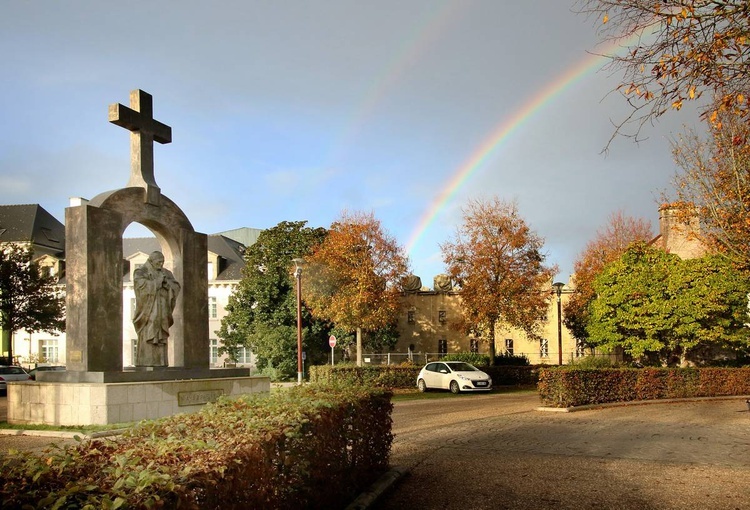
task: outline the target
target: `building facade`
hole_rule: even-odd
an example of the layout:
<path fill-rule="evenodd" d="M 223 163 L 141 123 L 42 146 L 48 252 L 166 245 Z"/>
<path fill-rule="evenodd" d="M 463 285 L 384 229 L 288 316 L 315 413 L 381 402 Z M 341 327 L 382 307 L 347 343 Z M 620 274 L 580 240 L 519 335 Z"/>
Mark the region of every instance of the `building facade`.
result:
<path fill-rule="evenodd" d="M 433 289 L 423 288 L 404 292 L 402 312 L 398 320 L 399 341 L 388 357 L 374 353 L 369 356 L 373 362 L 395 362 L 407 360 L 420 363 L 435 359 L 450 353 L 468 352 L 485 354 L 489 352 L 489 339 L 480 332 L 468 334 L 456 328 L 462 314 L 460 291 L 453 289 L 445 275 L 439 275 L 435 280 Z M 564 365 L 588 353 L 561 323 L 558 330 L 558 316 L 557 295 L 550 282 L 549 292 L 550 296 L 547 319 L 541 326 L 540 339 L 531 338 L 521 330 L 509 327 L 501 323 L 497 325 L 494 339 L 496 355 L 509 354 L 526 356 L 532 364 L 557 364 L 561 351 Z M 573 289 L 568 283 L 562 289 L 560 310 L 564 310 L 564 305 Z"/>

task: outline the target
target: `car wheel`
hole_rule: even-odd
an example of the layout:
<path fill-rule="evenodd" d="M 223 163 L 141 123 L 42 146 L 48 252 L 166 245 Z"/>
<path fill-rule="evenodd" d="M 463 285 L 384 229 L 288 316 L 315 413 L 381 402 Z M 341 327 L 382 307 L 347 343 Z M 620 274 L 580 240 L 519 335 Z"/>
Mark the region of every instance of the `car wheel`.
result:
<path fill-rule="evenodd" d="M 419 379 L 418 384 L 418 390 L 421 392 L 426 392 L 427 390 L 426 384 L 424 380 L 423 379 Z"/>
<path fill-rule="evenodd" d="M 451 381 L 450 386 L 450 391 L 455 394 L 461 393 L 460 392 L 460 388 L 458 383 L 456 382 L 458 381 Z"/>

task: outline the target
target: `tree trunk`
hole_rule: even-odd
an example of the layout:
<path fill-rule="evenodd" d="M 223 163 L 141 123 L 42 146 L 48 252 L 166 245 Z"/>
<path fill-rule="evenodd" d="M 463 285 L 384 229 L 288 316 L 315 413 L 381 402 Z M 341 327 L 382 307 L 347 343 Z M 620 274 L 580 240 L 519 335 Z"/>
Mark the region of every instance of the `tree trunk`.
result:
<path fill-rule="evenodd" d="M 489 365 L 494 367 L 495 363 L 495 357 L 496 353 L 495 344 L 495 323 L 492 321 L 490 325 L 488 353 L 489 359 Z"/>
<path fill-rule="evenodd" d="M 362 330 L 358 327 L 356 331 L 356 350 L 357 366 L 361 367 L 363 363 L 362 358 Z"/>
<path fill-rule="evenodd" d="M 12 331 L 4 329 L 2 331 L 2 352 L 8 352 L 8 364 L 12 364 L 13 353 L 12 350 Z"/>

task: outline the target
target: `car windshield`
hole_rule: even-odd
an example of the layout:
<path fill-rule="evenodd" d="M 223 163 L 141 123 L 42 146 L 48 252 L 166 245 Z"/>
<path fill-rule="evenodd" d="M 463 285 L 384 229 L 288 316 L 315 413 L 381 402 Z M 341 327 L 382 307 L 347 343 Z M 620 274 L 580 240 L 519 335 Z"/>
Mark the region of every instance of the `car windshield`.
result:
<path fill-rule="evenodd" d="M 455 372 L 462 371 L 462 372 L 467 371 L 465 372 L 472 371 L 477 371 L 477 369 L 473 366 L 467 363 L 451 363 L 447 365 Z"/>
<path fill-rule="evenodd" d="M 0 373 L 5 374 L 25 374 L 25 372 L 22 368 L 18 367 L 0 367 Z"/>

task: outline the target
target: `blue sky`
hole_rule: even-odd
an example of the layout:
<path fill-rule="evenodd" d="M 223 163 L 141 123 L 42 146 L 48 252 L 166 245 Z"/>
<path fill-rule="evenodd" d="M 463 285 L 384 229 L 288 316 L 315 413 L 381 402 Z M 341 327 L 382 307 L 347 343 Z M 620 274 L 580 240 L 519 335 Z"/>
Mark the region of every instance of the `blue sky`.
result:
<path fill-rule="evenodd" d="M 576 14 L 565 0 L 508 1 L 381 0 L 372 2 L 346 0 L 182 2 L 32 2 L 9 0 L 0 5 L 0 46 L 3 50 L 0 138 L 0 204 L 39 203 L 62 221 L 69 197 L 89 197 L 126 185 L 129 173 L 129 132 L 106 121 L 109 103 L 129 104 L 129 90 L 141 88 L 154 96 L 154 117 L 172 127 L 173 143 L 155 146 L 155 177 L 163 192 L 183 209 L 198 232 L 211 233 L 241 227 L 269 228 L 284 220 L 307 220 L 311 226 L 329 226 L 344 209 L 372 212 L 404 247 L 419 226 L 419 220 L 456 173 L 491 134 L 531 98 L 598 48 L 594 22 Z M 468 199 L 494 196 L 517 201 L 523 217 L 544 240 L 549 264 L 559 264 L 558 279 L 567 280 L 576 256 L 615 210 L 651 220 L 656 231 L 660 192 L 669 188 L 674 169 L 668 140 L 686 125 L 696 125 L 696 115 L 687 109 L 646 128 L 647 141 L 616 140 L 607 156 L 600 154 L 613 130 L 611 122 L 625 115 L 624 100 L 606 93 L 617 85 L 617 75 L 592 71 L 546 103 L 502 142 L 444 206 L 409 254 L 413 270 L 428 287 L 443 268 L 439 244 L 449 239 L 461 221 L 461 208 Z M 126 235 L 141 235 L 146 231 L 131 227 Z"/>

